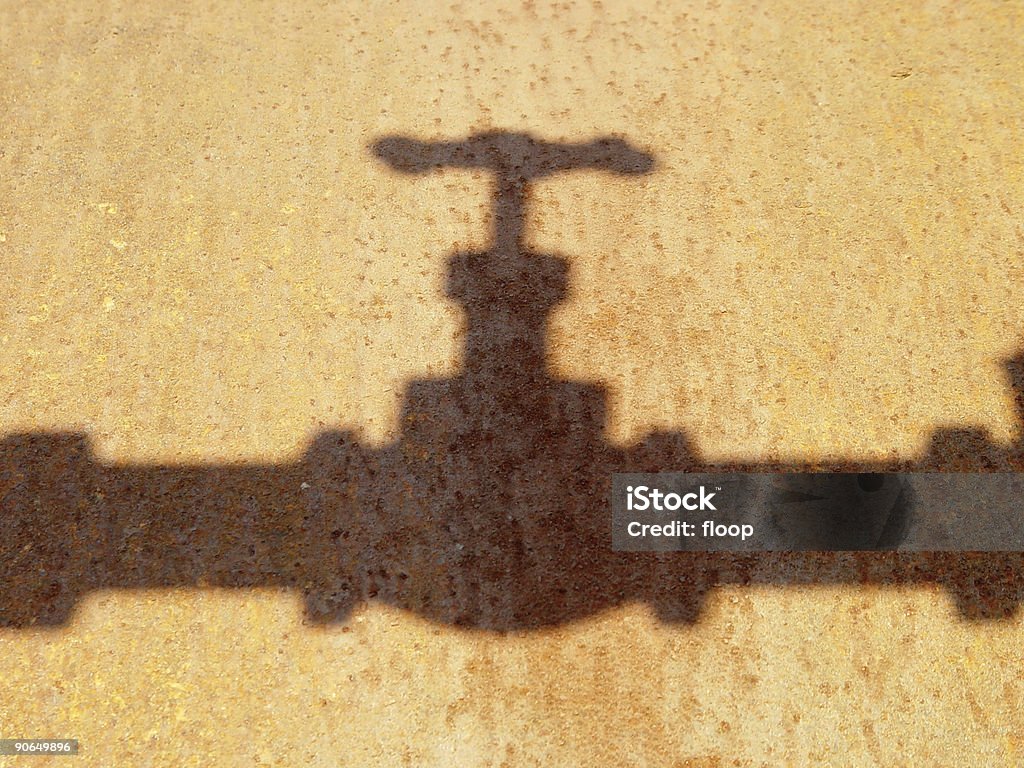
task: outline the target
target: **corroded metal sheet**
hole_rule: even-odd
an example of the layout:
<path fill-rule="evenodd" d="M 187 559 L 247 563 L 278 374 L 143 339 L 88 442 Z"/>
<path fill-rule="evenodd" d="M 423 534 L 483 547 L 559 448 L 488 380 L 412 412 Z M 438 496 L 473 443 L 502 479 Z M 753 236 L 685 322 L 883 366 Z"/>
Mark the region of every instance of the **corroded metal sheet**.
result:
<path fill-rule="evenodd" d="M 940 3 L 892 9 L 876 3 L 393 3 L 0 3 L 0 550 L 0 737 L 78 739 L 77 765 L 764 765 L 1019 764 L 1022 758 L 1021 553 L 613 553 L 608 540 L 607 496 L 614 472 L 1015 472 L 1021 469 L 1022 228 L 1022 9 L 1013 3 Z"/>

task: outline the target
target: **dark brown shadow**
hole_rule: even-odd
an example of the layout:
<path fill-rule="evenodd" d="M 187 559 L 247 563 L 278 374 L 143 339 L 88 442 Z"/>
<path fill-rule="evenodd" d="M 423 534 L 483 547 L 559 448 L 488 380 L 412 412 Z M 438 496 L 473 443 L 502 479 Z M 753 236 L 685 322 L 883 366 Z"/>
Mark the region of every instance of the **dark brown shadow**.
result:
<path fill-rule="evenodd" d="M 324 432 L 296 464 L 236 466 L 112 466 L 95 461 L 85 435 L 40 433 L 8 436 L 0 445 L 0 626 L 64 624 L 83 594 L 98 588 L 207 586 L 232 588 L 284 586 L 303 594 L 310 622 L 343 622 L 355 606 L 375 599 L 441 623 L 493 631 L 523 630 L 567 623 L 630 602 L 646 602 L 667 622 L 696 622 L 707 591 L 720 584 L 940 584 L 949 589 L 965 619 L 999 619 L 1011 616 L 1022 599 L 1024 554 L 853 552 L 733 554 L 713 553 L 636 554 L 611 552 L 608 501 L 612 473 L 620 471 L 1021 471 L 1024 442 L 1001 450 L 984 434 L 966 428 L 937 434 L 927 455 L 886 463 L 708 465 L 684 432 L 659 433 L 628 449 L 616 448 L 605 439 L 606 395 L 600 384 L 555 379 L 549 370 L 546 345 L 549 313 L 569 293 L 569 262 L 555 255 L 531 253 L 522 243 L 530 181 L 558 172 L 587 169 L 619 174 L 650 173 L 654 158 L 617 138 L 577 144 L 546 144 L 524 134 L 490 133 L 455 142 L 422 142 L 402 137 L 385 138 L 372 148 L 377 157 L 403 173 L 423 173 L 450 167 L 486 169 L 494 175 L 493 245 L 488 251 L 451 256 L 447 292 L 465 311 L 464 365 L 457 377 L 412 381 L 403 403 L 400 440 L 379 450 L 363 446 L 348 432 Z M 1023 393 L 1020 359 L 1010 368 L 1015 392 Z"/>

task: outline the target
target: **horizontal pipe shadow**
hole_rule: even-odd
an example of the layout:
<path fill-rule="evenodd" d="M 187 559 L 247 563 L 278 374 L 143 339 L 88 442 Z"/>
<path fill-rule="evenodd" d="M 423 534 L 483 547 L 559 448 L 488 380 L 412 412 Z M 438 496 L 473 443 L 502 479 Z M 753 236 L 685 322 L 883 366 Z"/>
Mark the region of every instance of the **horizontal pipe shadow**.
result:
<path fill-rule="evenodd" d="M 612 471 L 817 471 L 819 466 L 702 464 L 682 435 L 658 435 L 629 450 L 615 450 L 585 430 L 552 434 L 521 426 L 513 437 L 464 434 L 440 447 L 422 433 L 447 426 L 427 417 L 428 427 L 383 450 L 366 449 L 347 432 L 322 433 L 301 461 L 290 464 L 218 467 L 114 466 L 95 461 L 84 435 L 43 433 L 11 436 L 1 443 L 3 496 L 0 532 L 0 625 L 63 624 L 83 594 L 102 588 L 207 587 L 288 587 L 302 593 L 310 622 L 342 622 L 357 605 L 374 600 L 394 605 L 441 623 L 497 631 L 520 630 L 567 623 L 628 603 L 647 603 L 665 621 L 696 622 L 707 593 L 718 585 L 899 585 L 934 583 L 949 589 L 964 619 L 999 619 L 1013 616 L 1023 592 L 1024 553 L 782 552 L 747 554 L 690 552 L 662 554 L 613 552 L 610 547 L 610 516 L 606 507 Z M 939 470 L 948 466 L 938 454 L 908 467 Z M 864 469 L 860 464 L 829 466 L 836 470 Z M 873 470 L 909 469 L 905 463 Z M 1006 463 L 1019 471 L 1019 456 Z"/>
<path fill-rule="evenodd" d="M 487 251 L 455 254 L 450 260 L 447 295 L 461 304 L 468 318 L 463 369 L 451 378 L 412 381 L 405 394 L 399 440 L 378 450 L 361 444 L 351 432 L 324 432 L 298 462 L 247 466 L 114 466 L 97 461 L 84 434 L 32 433 L 9 436 L 0 443 L 0 624 L 12 627 L 64 624 L 83 595 L 94 589 L 200 586 L 239 588 L 282 586 L 303 594 L 307 617 L 313 623 L 340 622 L 367 600 L 391 604 L 443 624 L 500 632 L 561 625 L 628 603 L 648 603 L 665 622 L 696 622 L 708 592 L 719 585 L 898 585 L 936 583 L 950 590 L 964 619 L 1005 619 L 1014 614 L 1024 592 L 1024 553 L 913 553 L 879 552 L 637 554 L 611 551 L 609 493 L 612 473 L 671 471 L 1021 471 L 1024 445 L 999 448 L 984 433 L 969 428 L 941 431 L 924 455 L 887 463 L 837 462 L 826 465 L 768 463 L 709 464 L 685 432 L 658 433 L 629 448 L 615 447 L 606 438 L 606 392 L 601 385 L 553 378 L 547 360 L 547 324 L 552 308 L 568 296 L 569 268 L 560 256 L 533 253 L 521 243 L 531 180 L 577 168 L 640 176 L 654 169 L 653 157 L 618 138 L 577 144 L 548 144 L 525 134 L 489 133 L 458 142 L 424 142 L 404 137 L 384 138 L 372 151 L 401 173 L 424 173 L 447 167 L 480 167 L 494 174 L 493 244 Z M 1009 365 L 1020 412 L 1024 357 Z"/>

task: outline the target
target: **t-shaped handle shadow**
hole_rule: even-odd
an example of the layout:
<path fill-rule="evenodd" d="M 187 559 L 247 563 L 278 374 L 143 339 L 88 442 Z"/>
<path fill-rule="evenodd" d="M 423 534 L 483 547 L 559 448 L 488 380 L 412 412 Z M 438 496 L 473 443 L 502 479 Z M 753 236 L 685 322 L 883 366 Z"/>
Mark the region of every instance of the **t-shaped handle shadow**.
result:
<path fill-rule="evenodd" d="M 383 138 L 373 145 L 374 154 L 400 173 L 421 174 L 442 168 L 483 169 L 494 173 L 493 251 L 501 251 L 520 248 L 529 183 L 533 180 L 572 170 L 598 170 L 621 175 L 637 175 L 651 172 L 655 165 L 653 157 L 620 138 L 606 137 L 583 143 L 547 142 L 529 134 L 497 131 L 477 134 L 460 141 L 425 141 L 399 136 Z"/>
<path fill-rule="evenodd" d="M 453 254 L 449 266 L 446 295 L 462 304 L 468 318 L 465 339 L 464 374 L 479 381 L 503 382 L 502 389 L 526 393 L 524 382 L 538 383 L 546 378 L 547 319 L 552 307 L 564 299 L 568 289 L 568 270 L 565 258 L 532 252 L 522 242 L 530 181 L 562 172 L 590 169 L 629 175 L 647 174 L 654 168 L 654 157 L 618 138 L 604 138 L 582 143 L 545 142 L 526 133 L 488 132 L 457 141 L 424 141 L 400 136 L 383 138 L 372 145 L 374 154 L 400 173 L 421 174 L 444 168 L 483 169 L 493 173 L 493 243 L 483 252 Z"/>

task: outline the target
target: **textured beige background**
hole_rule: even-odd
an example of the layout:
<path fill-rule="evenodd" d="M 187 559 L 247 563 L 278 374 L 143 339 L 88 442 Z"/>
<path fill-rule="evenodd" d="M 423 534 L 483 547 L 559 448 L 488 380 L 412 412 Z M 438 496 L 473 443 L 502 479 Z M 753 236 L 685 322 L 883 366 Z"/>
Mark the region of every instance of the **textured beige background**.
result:
<path fill-rule="evenodd" d="M 871 460 L 922 454 L 933 431 L 953 425 L 986 428 L 995 442 L 1015 441 L 1019 427 L 1001 363 L 1023 345 L 1024 9 L 1017 3 L 705 3 L 105 3 L 27 4 L 0 4 L 0 433 L 84 430 L 102 460 L 126 463 L 282 462 L 297 458 L 318 430 L 347 427 L 376 447 L 394 440 L 405 384 L 458 371 L 460 313 L 441 294 L 447 254 L 487 242 L 487 177 L 455 170 L 420 178 L 397 175 L 371 157 L 368 144 L 391 133 L 447 139 L 486 129 L 530 131 L 545 139 L 577 141 L 617 133 L 656 156 L 657 172 L 638 179 L 572 172 L 538 184 L 528 238 L 535 248 L 568 256 L 574 292 L 554 316 L 553 368 L 563 378 L 605 382 L 610 396 L 608 439 L 624 445 L 658 429 L 685 430 L 708 460 Z M 965 622 L 938 586 L 727 587 L 713 592 L 696 625 L 666 625 L 640 604 L 555 627 L 505 635 L 439 626 L 397 609 L 368 605 L 343 626 L 306 628 L 296 596 L 279 591 L 147 590 L 91 594 L 65 628 L 0 630 L 0 736 L 77 736 L 87 750 L 74 765 L 979 765 L 1024 765 L 1022 621 Z"/>

